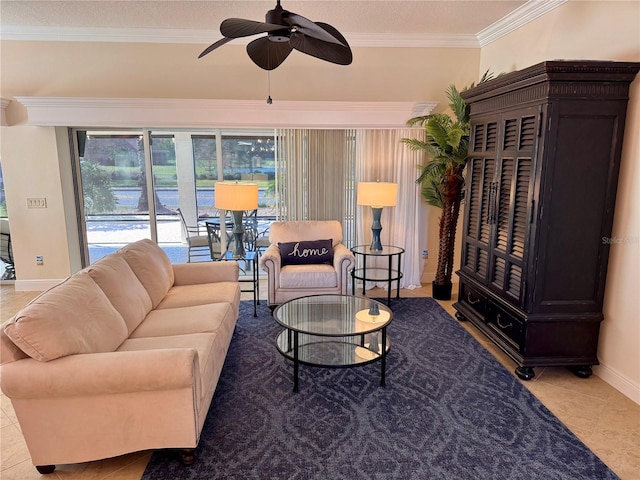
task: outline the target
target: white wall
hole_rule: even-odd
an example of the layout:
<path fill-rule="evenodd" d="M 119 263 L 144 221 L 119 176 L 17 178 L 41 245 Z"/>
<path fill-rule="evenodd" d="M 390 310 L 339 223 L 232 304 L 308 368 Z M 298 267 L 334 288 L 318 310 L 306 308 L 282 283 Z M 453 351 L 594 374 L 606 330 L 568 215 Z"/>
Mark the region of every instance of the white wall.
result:
<path fill-rule="evenodd" d="M 29 279 L 32 285 L 37 286 L 40 282 L 44 288 L 50 285 L 50 279 L 63 279 L 71 274 L 71 264 L 68 244 L 78 243 L 73 241 L 69 242 L 66 225 L 62 183 L 58 159 L 58 139 L 55 128 L 22 126 L 17 128 L 2 127 L 1 155 L 7 203 L 7 209 L 9 213 L 17 278 Z M 46 198 L 46 208 L 27 208 L 27 198 Z M 43 256 L 43 265 L 36 265 L 35 255 Z"/>
<path fill-rule="evenodd" d="M 594 369 L 596 373 L 635 401 L 640 404 L 640 325 L 637 306 L 640 264 L 640 77 L 637 76 L 631 87 L 613 231 L 613 237 L 622 241 L 611 246 L 604 310 L 605 319 L 602 324 L 598 354 L 601 366 Z M 640 2 L 584 2 L 570 1 L 537 20 L 482 49 L 480 71 L 490 69 L 495 72 L 507 72 L 520 69 L 550 59 L 575 59 L 640 61 Z"/>

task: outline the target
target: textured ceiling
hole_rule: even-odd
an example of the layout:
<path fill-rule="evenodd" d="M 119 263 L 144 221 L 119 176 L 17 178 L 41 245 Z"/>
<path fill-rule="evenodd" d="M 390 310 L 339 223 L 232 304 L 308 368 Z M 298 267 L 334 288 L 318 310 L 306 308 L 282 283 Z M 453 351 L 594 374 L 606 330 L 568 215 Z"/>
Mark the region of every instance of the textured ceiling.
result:
<path fill-rule="evenodd" d="M 0 4 L 0 28 L 38 27 L 75 28 L 125 28 L 171 29 L 190 30 L 211 30 L 215 39 L 221 21 L 226 18 L 235 17 L 263 21 L 266 12 L 275 6 L 275 0 L 269 1 L 228 0 L 222 1 L 161 0 L 151 1 L 90 1 L 86 0 L 40 1 L 2 0 Z M 408 1 L 390 0 L 380 1 L 348 1 L 282 0 L 282 7 L 312 20 L 331 24 L 343 33 L 408 35 L 417 34 L 475 35 L 528 2 L 503 0 L 435 1 L 430 0 Z"/>

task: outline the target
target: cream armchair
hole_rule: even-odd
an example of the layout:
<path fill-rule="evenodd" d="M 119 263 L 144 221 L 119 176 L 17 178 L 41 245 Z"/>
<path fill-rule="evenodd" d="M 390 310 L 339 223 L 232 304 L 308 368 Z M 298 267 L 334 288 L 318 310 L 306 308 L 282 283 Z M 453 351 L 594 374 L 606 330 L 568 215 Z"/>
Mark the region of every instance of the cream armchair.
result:
<path fill-rule="evenodd" d="M 342 227 L 339 221 L 290 221 L 272 223 L 270 227 L 270 245 L 260 258 L 260 268 L 268 273 L 268 303 L 271 308 L 298 297 L 317 294 L 347 294 L 349 274 L 355 264 L 354 256 L 346 246 L 342 244 Z"/>

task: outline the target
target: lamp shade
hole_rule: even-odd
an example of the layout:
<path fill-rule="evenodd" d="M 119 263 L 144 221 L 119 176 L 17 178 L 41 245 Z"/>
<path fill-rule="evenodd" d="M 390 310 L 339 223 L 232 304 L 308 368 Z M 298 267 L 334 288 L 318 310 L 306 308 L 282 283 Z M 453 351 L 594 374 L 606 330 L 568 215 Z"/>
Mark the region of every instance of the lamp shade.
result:
<path fill-rule="evenodd" d="M 360 205 L 377 207 L 394 206 L 397 204 L 397 184 L 388 182 L 359 182 L 357 188 L 357 204 Z"/>
<path fill-rule="evenodd" d="M 258 185 L 254 183 L 224 182 L 217 182 L 215 185 L 215 207 L 221 210 L 240 211 L 254 210 L 258 208 Z"/>

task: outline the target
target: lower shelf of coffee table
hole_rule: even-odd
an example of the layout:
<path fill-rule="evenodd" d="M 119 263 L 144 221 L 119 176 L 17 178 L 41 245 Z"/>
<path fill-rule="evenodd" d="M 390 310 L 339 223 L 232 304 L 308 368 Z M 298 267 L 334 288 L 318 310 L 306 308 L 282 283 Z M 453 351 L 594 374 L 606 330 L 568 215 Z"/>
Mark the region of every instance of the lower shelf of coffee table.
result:
<path fill-rule="evenodd" d="M 370 363 L 379 360 L 382 356 L 382 332 L 364 334 L 364 340 L 361 335 L 344 337 L 328 337 L 298 333 L 299 338 L 298 361 L 303 364 L 328 367 L 344 367 Z M 276 339 L 276 345 L 279 352 L 288 359 L 294 360 L 294 332 L 289 330 L 283 330 Z M 388 335 L 386 341 L 386 353 L 390 348 L 390 340 Z M 377 339 L 373 339 L 373 335 L 377 335 Z M 375 344 L 377 341 L 377 349 Z"/>

